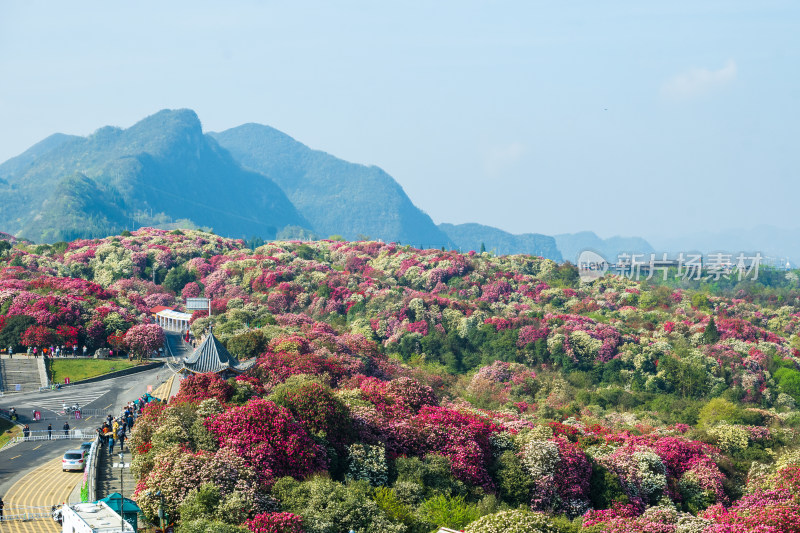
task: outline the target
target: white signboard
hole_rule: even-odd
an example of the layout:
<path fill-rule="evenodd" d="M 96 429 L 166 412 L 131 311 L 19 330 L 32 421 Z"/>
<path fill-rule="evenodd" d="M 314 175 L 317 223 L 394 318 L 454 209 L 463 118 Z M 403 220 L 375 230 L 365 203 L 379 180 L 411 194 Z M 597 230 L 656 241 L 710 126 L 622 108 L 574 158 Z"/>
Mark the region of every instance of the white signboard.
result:
<path fill-rule="evenodd" d="M 209 298 L 186 298 L 186 310 L 209 310 Z"/>

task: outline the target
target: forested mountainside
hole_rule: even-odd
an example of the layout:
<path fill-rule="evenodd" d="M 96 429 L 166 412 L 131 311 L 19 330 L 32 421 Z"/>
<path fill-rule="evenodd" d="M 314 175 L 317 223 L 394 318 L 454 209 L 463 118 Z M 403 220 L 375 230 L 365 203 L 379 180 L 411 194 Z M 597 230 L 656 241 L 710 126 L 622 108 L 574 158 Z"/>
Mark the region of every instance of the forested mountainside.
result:
<path fill-rule="evenodd" d="M 268 176 L 281 187 L 299 211 L 311 224 L 314 231 L 323 237 L 336 234 L 348 240 L 367 238 L 395 241 L 418 246 L 452 248 L 452 243 L 446 234 L 439 230 L 428 215 L 415 206 L 398 183 L 380 168 L 347 162 L 321 151 L 313 150 L 276 129 L 261 124 L 247 124 L 211 135 L 245 166 Z"/>
<path fill-rule="evenodd" d="M 239 237 L 254 235 L 270 238 L 286 226 L 308 227 L 308 223 L 297 211 L 280 188 L 261 174 L 245 170 L 209 136 L 203 134 L 200 122 L 195 113 L 189 110 L 164 110 L 146 118 L 126 130 L 107 126 L 86 137 L 53 135 L 21 155 L 0 165 L 0 204 L 0 226 L 7 233 L 49 243 L 83 237 L 105 236 L 146 223 L 178 223 L 183 226 L 212 227 L 217 234 Z"/>

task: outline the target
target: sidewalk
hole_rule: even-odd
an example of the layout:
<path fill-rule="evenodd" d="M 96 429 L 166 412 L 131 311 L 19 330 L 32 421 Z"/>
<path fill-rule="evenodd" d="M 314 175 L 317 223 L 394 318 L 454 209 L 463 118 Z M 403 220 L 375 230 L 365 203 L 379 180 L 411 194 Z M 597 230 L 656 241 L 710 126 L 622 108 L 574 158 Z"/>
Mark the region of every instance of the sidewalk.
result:
<path fill-rule="evenodd" d="M 121 490 L 124 497 L 130 498 L 136 487 L 136 481 L 129 468 L 132 457 L 128 444 L 130 440 L 126 439 L 123 451 L 124 455 L 125 467 L 120 470 L 119 463 L 120 448 L 118 444 L 115 446 L 113 456 L 109 453 L 108 445 L 102 445 L 98 451 L 97 464 L 97 478 L 96 487 L 98 500 Z M 167 399 L 177 393 L 181 376 L 175 372 L 163 383 L 152 391 L 152 396 L 161 399 Z M 119 477 L 122 476 L 122 485 Z"/>
<path fill-rule="evenodd" d="M 109 450 L 107 445 L 102 445 L 98 452 L 97 473 L 97 498 L 102 499 L 115 492 L 120 493 L 125 497 L 130 499 L 136 487 L 136 481 L 129 467 L 132 458 L 127 439 L 123 450 L 124 454 L 125 468 L 119 469 L 119 457 L 120 449 L 119 445 L 115 445 L 113 457 L 109 454 Z M 119 477 L 122 476 L 122 484 Z"/>

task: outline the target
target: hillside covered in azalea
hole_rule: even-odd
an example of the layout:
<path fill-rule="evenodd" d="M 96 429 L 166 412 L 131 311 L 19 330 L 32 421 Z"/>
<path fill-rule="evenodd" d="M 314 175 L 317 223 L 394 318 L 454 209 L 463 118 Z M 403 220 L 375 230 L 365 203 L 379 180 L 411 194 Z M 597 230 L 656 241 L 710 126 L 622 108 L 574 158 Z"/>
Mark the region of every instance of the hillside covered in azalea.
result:
<path fill-rule="evenodd" d="M 180 305 L 184 297 L 211 297 L 215 334 L 238 359 L 257 358 L 248 373 L 228 382 L 212 374 L 186 378 L 170 404 L 150 406 L 136 424 L 131 442 L 138 503 L 151 519 L 157 514 L 156 490 L 164 494 L 168 514 L 179 519 L 180 531 L 326 532 L 353 531 L 428 532 L 441 525 L 472 532 L 629 532 L 679 532 L 800 531 L 800 455 L 796 428 L 800 427 L 800 313 L 796 275 L 763 292 L 738 288 L 732 295 L 607 276 L 589 284 L 580 283 L 575 267 L 540 258 L 427 250 L 377 242 L 275 242 L 250 250 L 244 242 L 197 231 L 142 230 L 113 237 L 43 245 L 18 243 L 0 258 L 0 344 L 18 347 L 74 342 L 100 348 L 114 343 L 140 358 L 148 355 L 150 307 Z M 210 318 L 196 311 L 191 328 L 197 339 L 205 334 Z"/>

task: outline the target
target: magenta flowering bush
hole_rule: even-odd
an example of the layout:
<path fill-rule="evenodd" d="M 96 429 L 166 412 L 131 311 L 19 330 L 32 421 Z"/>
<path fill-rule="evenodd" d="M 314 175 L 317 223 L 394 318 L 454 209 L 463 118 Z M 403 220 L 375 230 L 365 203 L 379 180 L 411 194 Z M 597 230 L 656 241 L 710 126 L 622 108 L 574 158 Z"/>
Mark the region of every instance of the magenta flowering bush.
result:
<path fill-rule="evenodd" d="M 188 376 L 182 380 L 178 394 L 174 397 L 173 401 L 180 402 L 190 402 L 198 404 L 204 400 L 210 398 L 214 398 L 223 404 L 229 401 L 233 393 L 233 387 L 217 374 L 213 373 L 207 373 L 205 374 L 195 374 Z"/>
<path fill-rule="evenodd" d="M 488 419 L 472 413 L 458 411 L 444 407 L 424 406 L 414 418 L 414 422 L 420 426 L 423 440 L 424 453 L 438 453 L 450 459 L 452 471 L 456 478 L 473 485 L 478 485 L 491 490 L 493 485 L 486 468 L 492 458 L 492 452 L 489 436 L 494 433 L 499 433 L 501 428 Z"/>
<path fill-rule="evenodd" d="M 140 358 L 146 358 L 164 345 L 165 339 L 164 333 L 160 326 L 153 324 L 140 324 L 132 327 L 125 333 L 124 343 L 128 350 Z"/>
<path fill-rule="evenodd" d="M 252 467 L 257 471 L 262 481 L 269 484 L 281 476 L 301 477 L 326 467 L 327 461 L 324 450 L 312 440 L 310 436 L 292 416 L 288 410 L 267 400 L 255 399 L 242 406 L 233 407 L 220 414 L 207 418 L 204 423 L 207 429 L 215 435 L 221 447 L 230 447 Z"/>
<path fill-rule="evenodd" d="M 304 533 L 302 517 L 286 512 L 275 512 L 271 513 L 262 513 L 245 522 L 244 526 L 254 533 Z"/>

